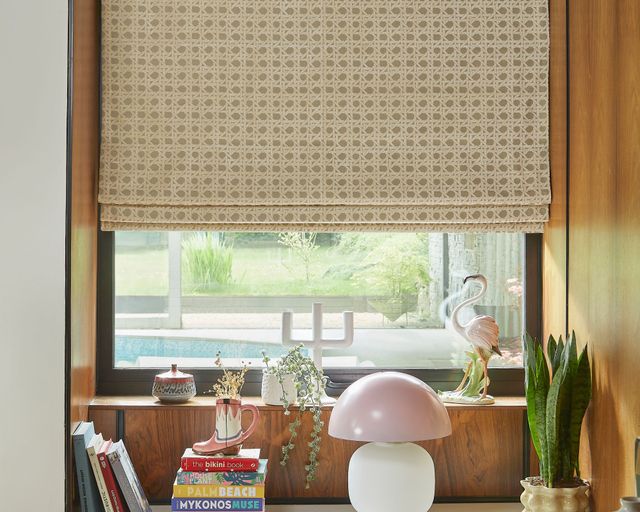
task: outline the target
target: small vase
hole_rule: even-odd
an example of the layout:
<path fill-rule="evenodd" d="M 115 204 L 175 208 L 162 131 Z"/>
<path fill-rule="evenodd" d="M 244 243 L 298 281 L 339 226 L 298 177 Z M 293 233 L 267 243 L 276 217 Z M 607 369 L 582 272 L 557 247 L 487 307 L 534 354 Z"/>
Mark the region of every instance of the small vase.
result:
<path fill-rule="evenodd" d="M 257 428 L 260 415 L 257 407 L 252 404 L 242 404 L 241 399 L 237 398 L 218 398 L 216 402 L 215 419 L 215 431 L 211 438 L 207 441 L 194 443 L 192 447 L 193 451 L 199 454 L 212 454 L 221 453 L 227 455 L 235 455 L 239 453 L 243 443 Z M 245 430 L 242 429 L 242 411 L 249 411 L 252 415 L 252 420 L 249 427 Z"/>
<path fill-rule="evenodd" d="M 584 485 L 573 487 L 567 487 L 549 488 L 543 485 L 535 483 L 535 479 L 530 477 L 521 481 L 524 491 L 521 496 L 521 502 L 525 508 L 523 512 L 590 512 L 589 498 L 588 494 L 590 487 L 588 483 L 584 482 Z"/>
<path fill-rule="evenodd" d="M 155 376 L 152 392 L 153 396 L 162 402 L 171 403 L 181 403 L 186 402 L 196 395 L 196 388 L 194 378 L 191 374 L 184 373 L 178 370 L 176 364 L 171 364 L 171 370 Z"/>
<path fill-rule="evenodd" d="M 285 374 L 282 378 L 282 383 L 280 383 L 277 375 L 263 372 L 261 394 L 263 402 L 268 405 L 285 405 L 282 399 L 283 394 L 289 404 L 295 403 L 297 399 L 297 393 L 294 376 L 293 374 Z"/>
<path fill-rule="evenodd" d="M 621 509 L 617 512 L 640 512 L 640 497 L 625 497 L 620 499 Z"/>

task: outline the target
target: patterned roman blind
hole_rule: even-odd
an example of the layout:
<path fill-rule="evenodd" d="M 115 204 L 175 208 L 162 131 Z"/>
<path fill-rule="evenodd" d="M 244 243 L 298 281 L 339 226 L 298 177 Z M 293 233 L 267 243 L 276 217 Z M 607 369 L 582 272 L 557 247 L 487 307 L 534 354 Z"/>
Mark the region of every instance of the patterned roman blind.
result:
<path fill-rule="evenodd" d="M 541 231 L 547 218 L 550 195 L 548 152 L 548 0 L 102 0 L 102 132 L 99 189 L 103 230 L 274 230 Z"/>

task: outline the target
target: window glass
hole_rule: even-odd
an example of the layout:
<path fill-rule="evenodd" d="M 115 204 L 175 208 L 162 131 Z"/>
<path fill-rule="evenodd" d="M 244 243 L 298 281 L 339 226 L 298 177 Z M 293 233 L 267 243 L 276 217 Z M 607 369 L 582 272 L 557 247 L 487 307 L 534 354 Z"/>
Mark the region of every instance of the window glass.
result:
<path fill-rule="evenodd" d="M 210 367 L 218 352 L 230 367 L 245 361 L 259 367 L 262 349 L 273 357 L 284 353 L 280 331 L 282 311 L 293 310 L 293 336 L 298 339 L 310 336 L 312 303 L 323 303 L 325 338 L 339 338 L 342 334 L 342 311 L 354 311 L 355 339 L 350 348 L 324 350 L 324 367 L 434 368 L 460 368 L 470 345 L 451 328 L 449 317 L 454 306 L 479 292 L 479 286 L 463 287 L 464 276 L 482 272 L 490 282 L 486 294 L 459 314 L 463 323 L 478 314 L 493 315 L 500 328 L 500 345 L 504 356 L 492 358 L 492 366 L 513 367 L 522 366 L 523 292 L 524 234 L 365 233 L 117 232 L 115 238 L 115 367 L 165 367 L 174 361 L 185 367 Z"/>

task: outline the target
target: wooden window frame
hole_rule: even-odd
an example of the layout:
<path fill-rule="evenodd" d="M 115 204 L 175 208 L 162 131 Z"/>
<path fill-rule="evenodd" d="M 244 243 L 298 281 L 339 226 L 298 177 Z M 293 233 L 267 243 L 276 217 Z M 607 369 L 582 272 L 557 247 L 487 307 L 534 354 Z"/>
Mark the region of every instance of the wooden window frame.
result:
<path fill-rule="evenodd" d="M 114 354 L 115 340 L 114 319 L 115 303 L 114 276 L 115 250 L 114 233 L 100 231 L 98 237 L 98 280 L 96 334 L 97 341 L 96 360 L 96 390 L 98 395 L 150 395 L 154 375 L 167 368 L 114 368 Z M 329 379 L 327 389 L 328 395 L 337 396 L 350 384 L 362 376 L 385 370 L 403 371 L 420 379 L 436 389 L 447 390 L 454 389 L 462 377 L 462 369 L 377 368 L 330 368 L 324 370 Z M 540 339 L 542 329 L 542 274 L 541 270 L 542 234 L 526 234 L 525 239 L 525 324 L 527 332 Z M 496 396 L 520 396 L 524 394 L 524 370 L 520 368 L 491 368 L 490 373 L 492 383 L 491 392 Z M 220 375 L 220 370 L 209 368 L 192 368 L 188 370 L 195 376 L 199 390 L 211 388 Z M 260 396 L 262 373 L 260 369 L 251 369 L 246 376 L 244 394 L 248 396 Z"/>

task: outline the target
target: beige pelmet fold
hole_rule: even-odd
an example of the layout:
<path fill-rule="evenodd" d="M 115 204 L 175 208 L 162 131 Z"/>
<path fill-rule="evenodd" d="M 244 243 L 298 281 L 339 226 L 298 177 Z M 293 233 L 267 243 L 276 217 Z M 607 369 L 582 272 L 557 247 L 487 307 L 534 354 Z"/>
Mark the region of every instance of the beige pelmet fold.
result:
<path fill-rule="evenodd" d="M 548 214 L 550 195 L 548 152 L 548 0 L 102 0 L 102 134 L 99 194 L 103 230 L 129 229 L 322 230 L 541 231 Z"/>

